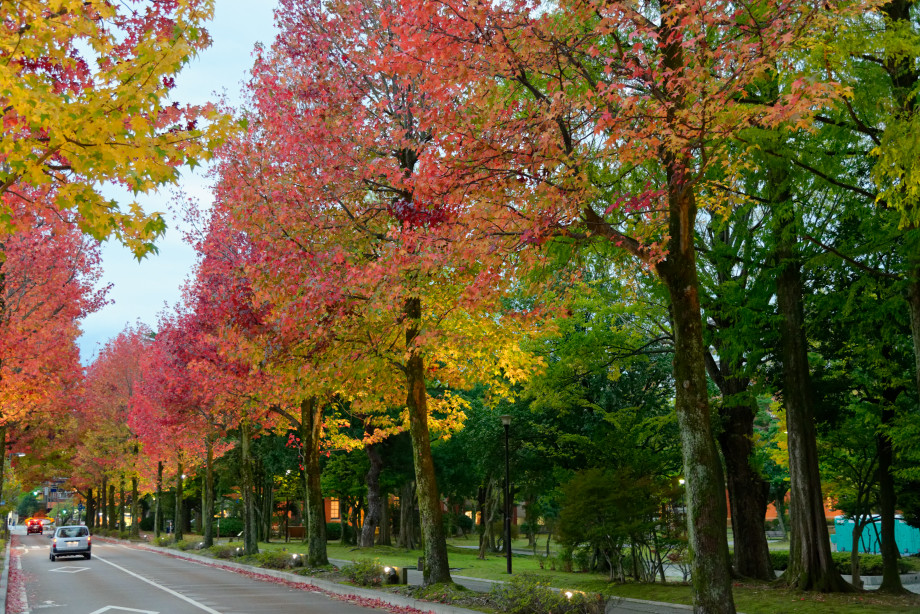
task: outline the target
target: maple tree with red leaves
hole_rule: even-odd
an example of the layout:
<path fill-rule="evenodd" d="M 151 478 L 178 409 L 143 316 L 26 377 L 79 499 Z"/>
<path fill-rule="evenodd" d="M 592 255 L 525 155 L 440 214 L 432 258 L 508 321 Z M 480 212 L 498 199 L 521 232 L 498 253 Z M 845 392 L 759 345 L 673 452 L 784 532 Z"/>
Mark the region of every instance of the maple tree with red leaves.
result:
<path fill-rule="evenodd" d="M 127 328 L 106 344 L 87 368 L 79 412 L 81 416 L 79 442 L 74 461 L 84 474 L 97 476 L 102 509 L 108 499 L 110 511 L 115 507 L 116 486 L 120 488 L 122 504 L 126 496 L 126 482 L 130 482 L 131 518 L 139 518 L 139 484 L 141 477 L 142 442 L 138 434 L 129 423 L 132 402 L 141 378 L 141 361 L 148 350 L 153 332 L 143 324 Z M 117 515 L 107 517 L 108 529 L 122 525 Z M 135 522 L 130 527 L 134 535 L 138 535 L 139 523 Z"/>
<path fill-rule="evenodd" d="M 274 45 L 258 58 L 254 70 L 249 134 L 228 144 L 219 154 L 217 206 L 226 210 L 227 221 L 246 236 L 253 253 L 246 269 L 255 299 L 266 308 L 265 334 L 276 340 L 259 359 L 293 357 L 287 367 L 313 383 L 303 398 L 325 398 L 328 390 L 345 397 L 352 411 L 373 415 L 388 407 L 406 407 L 403 420 L 412 440 L 425 556 L 425 582 L 450 582 L 439 497 L 430 450 L 431 430 L 457 428 L 463 419 L 462 401 L 449 395 L 431 397 L 425 387 L 429 376 L 456 386 L 486 379 L 497 395 L 508 392 L 508 382 L 520 380 L 535 364 L 518 346 L 539 310 L 513 311 L 500 301 L 522 285 L 514 249 L 519 237 L 490 231 L 498 226 L 458 192 L 447 189 L 438 147 L 426 126 L 417 120 L 434 101 L 416 95 L 425 72 L 404 73 L 398 63 L 399 51 L 381 19 L 398 5 L 285 1 L 275 17 L 281 31 Z M 373 429 L 370 437 L 380 437 L 391 428 Z"/>
<path fill-rule="evenodd" d="M 0 448 L 6 450 L 9 440 L 17 453 L 54 454 L 46 447 L 50 437 L 67 434 L 74 397 L 80 384 L 81 370 L 76 340 L 80 333 L 78 320 L 104 306 L 106 288 L 96 288 L 101 273 L 98 246 L 81 235 L 70 217 L 60 215 L 53 210 L 52 195 L 42 190 L 28 190 L 16 195 L 8 194 L 3 197 L 5 208 L 13 213 L 8 227 L 0 233 L 0 352 Z M 4 478 L 0 466 L 0 485 Z"/>

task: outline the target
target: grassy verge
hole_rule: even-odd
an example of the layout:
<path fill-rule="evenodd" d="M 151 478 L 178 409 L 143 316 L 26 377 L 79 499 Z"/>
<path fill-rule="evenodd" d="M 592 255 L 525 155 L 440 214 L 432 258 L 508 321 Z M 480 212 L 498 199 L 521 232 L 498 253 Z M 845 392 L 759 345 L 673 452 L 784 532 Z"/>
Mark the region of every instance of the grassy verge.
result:
<path fill-rule="evenodd" d="M 734 594 L 738 610 L 747 614 L 816 614 L 820 613 L 849 614 L 886 614 L 920 611 L 920 594 L 898 597 L 869 592 L 863 592 L 850 595 L 808 593 L 790 590 L 766 583 L 745 582 L 734 584 Z M 675 583 L 661 584 L 648 584 L 629 582 L 625 584 L 609 583 L 605 574 L 566 572 L 540 568 L 537 558 L 531 556 L 515 555 L 513 561 L 515 575 L 530 573 L 552 587 L 630 598 L 689 605 L 693 602 L 690 586 Z M 478 560 L 476 550 L 465 548 L 466 541 L 453 539 L 448 552 L 453 575 L 501 581 L 508 581 L 504 556 L 489 554 L 485 560 Z M 422 551 L 389 547 L 362 549 L 333 542 L 328 544 L 328 556 L 333 559 L 352 560 L 378 559 L 384 565 L 415 568 Z M 306 553 L 306 546 L 298 542 L 285 542 L 259 543 L 261 552 Z M 468 606 L 461 602 L 453 601 L 454 605 L 489 610 L 477 605 Z M 186 541 L 193 541 L 196 536 L 186 535 Z"/>

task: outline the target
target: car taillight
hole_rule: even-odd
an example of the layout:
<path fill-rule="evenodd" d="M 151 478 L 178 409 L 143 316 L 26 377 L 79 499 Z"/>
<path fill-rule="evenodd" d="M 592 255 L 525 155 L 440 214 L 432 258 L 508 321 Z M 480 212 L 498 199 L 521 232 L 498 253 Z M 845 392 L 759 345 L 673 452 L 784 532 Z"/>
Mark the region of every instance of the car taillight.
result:
<path fill-rule="evenodd" d="M 91 538 L 89 535 L 87 538 L 87 544 L 90 544 L 91 542 Z"/>
<path fill-rule="evenodd" d="M 53 545 L 56 545 L 57 541 L 57 538 L 53 538 Z"/>

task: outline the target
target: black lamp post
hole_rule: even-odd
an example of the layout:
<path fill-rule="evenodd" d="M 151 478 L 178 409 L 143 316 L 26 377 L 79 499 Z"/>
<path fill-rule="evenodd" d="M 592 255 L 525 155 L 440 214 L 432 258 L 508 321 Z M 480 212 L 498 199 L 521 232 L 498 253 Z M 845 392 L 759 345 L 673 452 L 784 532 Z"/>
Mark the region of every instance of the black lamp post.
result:
<path fill-rule="evenodd" d="M 510 471 L 509 448 L 509 436 L 511 416 L 506 414 L 499 416 L 504 427 L 505 441 L 505 490 L 504 494 L 505 502 L 505 545 L 507 565 L 507 573 L 512 574 L 511 526 L 511 502 Z"/>

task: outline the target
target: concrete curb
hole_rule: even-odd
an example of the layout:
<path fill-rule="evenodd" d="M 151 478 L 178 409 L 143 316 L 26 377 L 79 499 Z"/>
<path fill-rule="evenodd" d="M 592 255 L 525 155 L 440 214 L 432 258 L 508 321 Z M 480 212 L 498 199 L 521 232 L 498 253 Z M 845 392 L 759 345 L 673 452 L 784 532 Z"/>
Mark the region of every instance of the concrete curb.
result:
<path fill-rule="evenodd" d="M 5 545 L 5 549 L 2 576 L 0 576 L 0 612 L 6 613 L 6 606 L 9 575 L 11 551 L 12 534 L 10 533 Z"/>
<path fill-rule="evenodd" d="M 920 573 L 912 573 L 908 574 L 901 574 L 900 577 L 902 584 L 920 584 Z M 883 576 L 861 576 L 860 577 L 864 586 L 877 586 L 882 584 Z M 842 577 L 848 582 L 852 582 L 852 576 L 843 574 Z"/>

